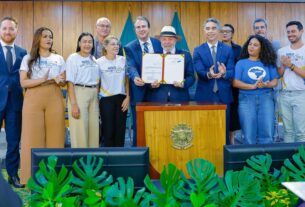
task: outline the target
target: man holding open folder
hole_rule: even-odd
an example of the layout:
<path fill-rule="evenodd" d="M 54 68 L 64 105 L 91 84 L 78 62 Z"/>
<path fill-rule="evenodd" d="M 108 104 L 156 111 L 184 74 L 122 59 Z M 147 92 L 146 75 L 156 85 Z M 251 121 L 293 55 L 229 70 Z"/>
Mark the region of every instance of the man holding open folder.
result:
<path fill-rule="evenodd" d="M 148 96 L 148 101 L 155 102 L 185 102 L 189 101 L 190 96 L 189 95 L 188 89 L 195 81 L 193 65 L 191 56 L 189 52 L 177 49 L 175 46 L 176 42 L 180 40 L 181 37 L 177 35 L 174 27 L 170 26 L 164 26 L 162 29 L 160 35 L 156 37 L 159 38 L 161 42 L 161 45 L 163 49 L 163 54 L 168 55 L 179 54 L 184 59 L 184 63 L 182 66 L 182 71 L 175 70 L 172 71 L 170 76 L 172 76 L 179 72 L 184 74 L 184 78 L 181 80 L 174 80 L 173 83 L 169 83 L 165 82 L 161 83 L 158 81 L 153 82 L 149 91 Z M 172 63 L 168 62 L 170 64 L 174 64 L 172 61 Z M 175 61 L 173 58 L 170 60 Z M 177 58 L 178 62 L 180 60 Z"/>

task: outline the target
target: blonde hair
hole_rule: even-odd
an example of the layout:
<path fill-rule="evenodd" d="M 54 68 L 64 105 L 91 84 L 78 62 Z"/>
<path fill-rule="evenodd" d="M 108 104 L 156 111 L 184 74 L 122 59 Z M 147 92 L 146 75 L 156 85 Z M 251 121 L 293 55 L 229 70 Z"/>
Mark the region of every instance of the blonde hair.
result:
<path fill-rule="evenodd" d="M 112 40 L 116 40 L 119 44 L 119 40 L 116 36 L 112 35 L 109 35 L 104 39 L 103 44 L 103 54 L 107 54 L 107 52 L 105 48 L 110 42 Z"/>

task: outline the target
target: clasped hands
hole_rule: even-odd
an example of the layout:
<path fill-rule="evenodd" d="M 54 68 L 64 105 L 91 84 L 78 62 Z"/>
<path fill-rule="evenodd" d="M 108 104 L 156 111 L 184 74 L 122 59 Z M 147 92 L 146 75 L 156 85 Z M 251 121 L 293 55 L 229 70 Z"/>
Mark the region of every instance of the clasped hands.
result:
<path fill-rule="evenodd" d="M 55 84 L 58 84 L 65 83 L 66 77 L 65 71 L 62 72 L 58 75 L 52 79 L 57 83 Z M 50 69 L 48 69 L 48 70 L 43 77 L 44 82 L 45 81 L 48 81 L 49 79 L 49 75 Z"/>
<path fill-rule="evenodd" d="M 209 70 L 208 75 L 209 79 L 210 78 L 218 79 L 222 77 L 226 74 L 226 66 L 222 63 L 217 62 L 218 67 L 218 71 L 220 72 L 216 73 L 215 74 L 214 69 L 215 65 L 212 65 Z"/>
<path fill-rule="evenodd" d="M 264 88 L 268 88 L 269 81 L 263 82 L 263 78 L 262 77 L 258 79 L 255 84 L 252 84 L 253 88 L 251 89 Z"/>

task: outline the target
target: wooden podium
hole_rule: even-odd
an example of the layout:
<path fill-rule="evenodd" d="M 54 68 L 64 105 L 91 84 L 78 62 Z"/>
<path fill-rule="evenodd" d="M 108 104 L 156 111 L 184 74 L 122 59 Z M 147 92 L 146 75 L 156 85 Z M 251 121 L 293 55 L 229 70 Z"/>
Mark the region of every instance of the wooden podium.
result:
<path fill-rule="evenodd" d="M 170 103 L 166 104 L 156 103 L 141 103 L 136 106 L 137 118 L 137 146 L 145 146 L 149 147 L 150 155 L 150 176 L 153 178 L 158 178 L 164 166 L 172 162 L 187 175 L 186 163 L 190 160 L 197 158 L 202 158 L 210 161 L 216 166 L 216 170 L 219 175 L 223 175 L 223 147 L 225 144 L 225 116 L 226 105 L 192 102 L 175 104 Z M 173 140 L 172 136 L 178 124 L 188 126 L 192 133 L 192 139 L 187 147 L 183 149 L 177 149 Z"/>

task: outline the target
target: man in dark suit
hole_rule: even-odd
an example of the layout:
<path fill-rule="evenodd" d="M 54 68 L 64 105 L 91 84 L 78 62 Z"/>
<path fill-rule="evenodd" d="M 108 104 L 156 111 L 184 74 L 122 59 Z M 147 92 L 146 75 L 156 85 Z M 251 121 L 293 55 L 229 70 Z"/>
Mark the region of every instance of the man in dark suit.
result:
<path fill-rule="evenodd" d="M 147 18 L 142 16 L 137 17 L 134 25 L 136 34 L 137 35 L 137 39 L 131 42 L 125 46 L 124 50 L 125 50 L 127 65 L 127 69 L 130 81 L 130 101 L 132 113 L 133 121 L 133 146 L 136 146 L 137 141 L 136 140 L 136 113 L 135 108 L 137 103 L 145 101 L 145 97 L 147 89 L 147 84 L 145 84 L 141 78 L 142 58 L 142 53 L 162 53 L 162 48 L 159 40 L 155 39 L 156 38 L 149 37 L 150 24 Z"/>
<path fill-rule="evenodd" d="M 195 95 L 195 101 L 206 102 L 216 102 L 223 103 L 227 105 L 226 116 L 226 143 L 229 144 L 229 127 L 230 104 L 233 100 L 231 88 L 231 80 L 234 76 L 234 54 L 230 46 L 226 45 L 218 40 L 221 28 L 220 23 L 216 18 L 210 18 L 205 21 L 204 25 L 204 31 L 206 35 L 207 42 L 195 48 L 193 57 L 194 61 L 194 67 L 198 77 L 198 82 Z"/>
<path fill-rule="evenodd" d="M 18 23 L 13 17 L 4 17 L 0 23 L 0 37 L 1 35 L 0 59 L 0 126 L 5 120 L 5 128 L 7 145 L 6 160 L 6 167 L 9 177 L 9 182 L 15 187 L 19 188 L 24 187 L 19 181 L 18 171 L 20 158 L 19 148 L 21 133 L 21 115 L 23 100 L 22 88 L 20 87 L 19 70 L 22 59 L 26 54 L 27 51 L 14 44 L 18 29 Z"/>
<path fill-rule="evenodd" d="M 184 54 L 184 82 L 174 82 L 174 84 L 161 84 L 157 82 L 153 83 L 151 86 L 150 92 L 148 97 L 148 101 L 155 102 L 188 102 L 190 98 L 188 88 L 193 84 L 195 80 L 194 73 L 192 58 L 189 52 L 177 49 L 175 46 L 176 42 L 182 37 L 176 35 L 176 31 L 174 27 L 170 26 L 164 26 L 159 36 L 163 50 L 163 54 Z"/>

